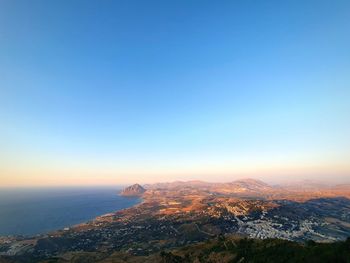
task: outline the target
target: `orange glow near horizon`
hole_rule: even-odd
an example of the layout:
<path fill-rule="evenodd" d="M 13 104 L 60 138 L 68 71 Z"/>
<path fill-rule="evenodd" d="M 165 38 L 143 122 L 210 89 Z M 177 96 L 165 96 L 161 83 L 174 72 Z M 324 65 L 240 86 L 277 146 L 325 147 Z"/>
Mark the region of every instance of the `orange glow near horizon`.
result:
<path fill-rule="evenodd" d="M 182 169 L 178 167 L 171 167 L 160 169 L 155 166 L 154 167 L 146 166 L 133 169 L 127 169 L 121 170 L 109 168 L 110 169 L 88 168 L 71 168 L 64 169 L 60 168 L 44 167 L 33 169 L 23 167 L 15 169 L 8 168 L 1 170 L 0 181 L 0 187 L 44 186 L 89 186 L 116 185 L 138 183 L 148 183 L 197 180 L 212 182 L 227 182 L 243 178 L 253 178 L 262 180 L 271 183 L 280 183 L 293 181 L 308 180 L 323 181 L 329 183 L 350 183 L 350 168 L 346 163 L 338 164 L 334 165 L 330 164 L 318 165 L 307 165 L 299 166 L 290 164 L 288 165 L 268 165 L 237 166 L 224 166 L 210 165 L 199 167 L 186 167 Z"/>

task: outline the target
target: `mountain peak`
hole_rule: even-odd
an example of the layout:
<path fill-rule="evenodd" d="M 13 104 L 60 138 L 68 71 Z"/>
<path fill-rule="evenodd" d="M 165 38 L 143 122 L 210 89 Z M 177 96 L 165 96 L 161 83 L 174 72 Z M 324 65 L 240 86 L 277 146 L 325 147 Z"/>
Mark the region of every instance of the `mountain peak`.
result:
<path fill-rule="evenodd" d="M 120 195 L 125 196 L 141 196 L 146 190 L 141 185 L 136 183 L 123 189 Z"/>

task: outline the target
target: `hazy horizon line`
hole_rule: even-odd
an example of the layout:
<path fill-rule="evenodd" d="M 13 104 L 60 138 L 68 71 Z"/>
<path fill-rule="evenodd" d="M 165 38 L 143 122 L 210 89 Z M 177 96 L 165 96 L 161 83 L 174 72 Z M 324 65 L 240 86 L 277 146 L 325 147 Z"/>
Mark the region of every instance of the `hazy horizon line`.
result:
<path fill-rule="evenodd" d="M 251 180 L 260 181 L 272 186 L 307 183 L 320 184 L 326 186 L 335 186 L 339 185 L 350 184 L 350 180 L 336 181 L 327 180 L 323 179 L 309 179 L 305 178 L 297 179 L 282 180 L 278 180 L 279 182 L 271 180 L 267 180 L 259 178 L 249 176 L 245 177 L 234 178 L 230 180 L 216 180 L 218 181 L 208 180 L 193 179 L 183 180 L 163 180 L 152 182 L 141 182 L 137 181 L 120 183 L 100 184 L 61 184 L 57 185 L 53 184 L 46 184 L 38 185 L 40 184 L 32 185 L 27 184 L 17 185 L 0 185 L 0 189 L 14 189 L 39 188 L 37 189 L 46 188 L 81 188 L 103 188 L 124 187 L 135 184 L 139 184 L 143 186 L 148 185 L 160 184 L 183 183 L 198 182 L 212 184 L 222 184 L 234 182 L 244 180 Z"/>

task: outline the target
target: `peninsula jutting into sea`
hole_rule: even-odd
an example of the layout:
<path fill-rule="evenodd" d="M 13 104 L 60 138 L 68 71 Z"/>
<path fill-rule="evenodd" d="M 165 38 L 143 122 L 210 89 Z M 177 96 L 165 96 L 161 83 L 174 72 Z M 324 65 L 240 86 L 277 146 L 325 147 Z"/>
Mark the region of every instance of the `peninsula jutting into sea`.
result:
<path fill-rule="evenodd" d="M 98 217 L 91 221 L 44 235 L 30 238 L 16 237 L 2 237 L 0 243 L 0 257 L 3 262 L 240 262 L 260 254 L 267 262 L 283 262 L 283 252 L 278 261 L 270 254 L 274 249 L 292 253 L 289 257 L 296 260 L 300 258 L 326 261 L 337 254 L 338 262 L 346 262 L 350 255 L 349 245 L 350 227 L 350 185 L 322 185 L 310 182 L 295 184 L 272 186 L 261 181 L 252 179 L 244 179 L 225 183 L 210 183 L 199 181 L 178 182 L 141 185 L 137 184 L 125 188 L 120 194 L 126 196 L 141 196 L 143 201 L 133 207 Z M 260 246 L 264 248 L 264 253 L 260 251 Z M 245 252 L 241 251 L 245 247 Z"/>

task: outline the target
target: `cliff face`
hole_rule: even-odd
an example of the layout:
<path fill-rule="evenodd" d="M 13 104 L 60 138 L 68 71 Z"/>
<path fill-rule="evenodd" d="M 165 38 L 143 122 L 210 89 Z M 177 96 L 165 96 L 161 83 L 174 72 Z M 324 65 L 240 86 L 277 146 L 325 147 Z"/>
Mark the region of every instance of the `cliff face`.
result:
<path fill-rule="evenodd" d="M 125 196 L 140 196 L 147 190 L 142 187 L 142 186 L 138 184 L 134 184 L 134 185 L 129 186 L 124 189 L 123 190 L 120 195 Z"/>

